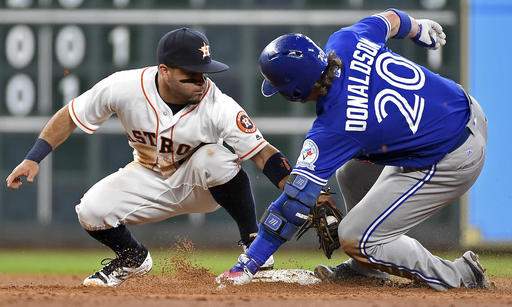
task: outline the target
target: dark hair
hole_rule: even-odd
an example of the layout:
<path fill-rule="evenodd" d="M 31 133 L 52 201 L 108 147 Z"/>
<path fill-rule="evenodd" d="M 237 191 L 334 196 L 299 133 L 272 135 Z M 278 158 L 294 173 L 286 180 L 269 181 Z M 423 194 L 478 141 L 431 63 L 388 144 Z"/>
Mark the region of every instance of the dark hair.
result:
<path fill-rule="evenodd" d="M 328 55 L 328 60 L 327 58 L 328 63 L 321 77 L 313 86 L 313 91 L 318 91 L 320 96 L 326 96 L 332 84 L 333 80 L 337 74 L 337 71 L 342 69 L 343 65 L 341 60 L 333 50 Z"/>

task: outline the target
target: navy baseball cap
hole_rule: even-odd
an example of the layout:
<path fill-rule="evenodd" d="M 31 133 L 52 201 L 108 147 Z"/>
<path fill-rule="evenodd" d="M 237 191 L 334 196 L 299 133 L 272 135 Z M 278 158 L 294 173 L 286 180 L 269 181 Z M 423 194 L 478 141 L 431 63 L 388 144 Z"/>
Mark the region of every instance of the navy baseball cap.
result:
<path fill-rule="evenodd" d="M 170 67 L 176 67 L 184 69 L 188 71 L 203 73 L 212 73 L 221 72 L 230 69 L 228 65 L 211 59 L 209 42 L 205 35 L 198 31 L 188 28 L 180 28 L 166 33 L 160 40 L 157 47 L 157 56 L 158 64 L 164 64 Z"/>

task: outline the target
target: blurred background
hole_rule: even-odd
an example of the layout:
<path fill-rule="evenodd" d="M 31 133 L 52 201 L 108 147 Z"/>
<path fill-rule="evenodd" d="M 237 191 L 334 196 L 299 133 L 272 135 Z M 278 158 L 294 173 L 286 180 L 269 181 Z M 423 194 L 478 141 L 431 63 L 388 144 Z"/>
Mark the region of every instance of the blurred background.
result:
<path fill-rule="evenodd" d="M 462 84 L 480 101 L 489 118 L 489 142 L 487 163 L 479 180 L 470 193 L 412 231 L 412 235 L 431 247 L 446 249 L 474 246 L 499 248 L 512 246 L 512 227 L 509 222 L 512 211 L 508 173 L 512 172 L 510 136 L 512 125 L 507 113 L 512 109 L 506 90 L 512 85 L 510 50 L 512 46 L 506 34 L 512 23 L 512 0 L 454 0 L 239 0 L 1 0 L 0 9 L 0 177 L 5 178 L 24 156 L 51 115 L 69 101 L 114 71 L 155 65 L 155 47 L 162 34 L 185 25 L 203 31 L 209 38 L 213 57 L 230 65 L 229 71 L 211 76 L 219 87 L 243 106 L 269 141 L 278 147 L 294 162 L 301 148 L 304 135 L 314 118 L 313 105 L 291 105 L 278 97 L 265 100 L 260 93 L 261 78 L 257 65 L 257 59 L 262 48 L 275 37 L 289 32 L 302 32 L 322 46 L 331 33 L 364 17 L 392 7 L 400 8 L 415 17 L 433 19 L 442 24 L 448 37 L 448 44 L 439 51 L 426 51 L 407 41 L 389 41 L 394 51 Z M 78 223 L 74 209 L 83 194 L 95 183 L 132 160 L 132 152 L 118 122 L 111 118 L 92 137 L 78 131 L 41 163 L 41 171 L 35 184 L 25 185 L 18 191 L 8 191 L 2 181 L 0 189 L 0 247 L 98 247 L 97 243 L 86 235 Z M 189 239 L 202 247 L 233 247 L 239 239 L 235 225 L 222 208 L 215 213 L 181 216 L 160 223 L 131 227 L 142 242 L 150 246 L 167 246 L 180 237 Z M 248 162 L 243 167 L 249 172 L 259 215 L 279 193 L 267 179 Z M 311 232 L 304 240 L 289 244 L 298 247 L 317 247 L 314 236 Z M 338 206 L 343 208 L 343 199 L 337 193 Z M 336 182 L 330 184 L 337 190 Z"/>

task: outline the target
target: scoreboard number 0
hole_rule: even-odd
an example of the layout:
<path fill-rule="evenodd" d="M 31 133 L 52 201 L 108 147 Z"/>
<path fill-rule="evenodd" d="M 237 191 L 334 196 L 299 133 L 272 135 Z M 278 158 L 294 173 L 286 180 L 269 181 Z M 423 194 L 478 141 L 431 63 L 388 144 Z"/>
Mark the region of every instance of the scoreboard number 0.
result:
<path fill-rule="evenodd" d="M 35 101 L 35 87 L 33 82 L 28 75 L 19 73 L 14 76 L 7 82 L 6 91 L 6 106 L 8 111 L 12 114 L 18 116 L 24 116 L 28 115 L 31 111 L 34 105 Z"/>
<path fill-rule="evenodd" d="M 9 64 L 16 69 L 20 69 L 26 67 L 32 60 L 34 56 L 35 50 L 35 40 L 33 32 L 29 26 L 23 25 L 18 25 L 11 28 L 8 33 L 6 39 L 6 43 L 5 47 L 6 57 Z"/>
<path fill-rule="evenodd" d="M 86 40 L 83 31 L 79 27 L 75 26 L 64 26 L 59 32 L 56 38 L 55 49 L 57 58 L 60 63 L 63 67 L 70 68 L 74 68 L 81 64 L 85 54 L 86 44 Z"/>
<path fill-rule="evenodd" d="M 41 74 L 34 75 L 34 68 L 40 67 L 37 61 L 41 61 L 40 51 L 38 45 L 42 41 L 37 27 L 21 24 L 12 26 L 6 33 L 4 44 L 6 62 L 13 70 L 11 74 L 5 81 L 5 109 L 9 115 L 26 116 L 30 115 L 38 99 L 37 88 L 37 78 L 41 78 Z M 47 41 L 53 48 L 53 56 L 50 62 L 54 59 L 65 70 L 71 70 L 83 65 L 87 50 L 86 30 L 76 25 L 65 25 L 61 28 L 55 29 L 55 35 L 47 38 L 54 41 Z M 130 52 L 131 34 L 128 26 L 116 26 L 107 32 L 107 40 L 111 48 L 111 64 L 117 69 L 125 67 L 130 63 Z M 65 104 L 80 94 L 80 78 L 76 74 L 70 73 L 56 80 L 57 84 L 56 90 L 60 95 L 62 103 Z M 68 1 L 67 5 L 75 5 L 81 1 Z M 14 5 L 23 6 L 22 2 L 18 2 Z M 50 97 L 49 100 L 54 101 L 56 97 Z"/>

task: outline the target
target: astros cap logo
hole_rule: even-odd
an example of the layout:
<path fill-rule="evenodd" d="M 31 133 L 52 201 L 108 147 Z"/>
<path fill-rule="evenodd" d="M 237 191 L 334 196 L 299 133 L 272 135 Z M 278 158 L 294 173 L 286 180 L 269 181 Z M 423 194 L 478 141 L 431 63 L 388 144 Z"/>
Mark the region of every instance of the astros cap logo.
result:
<path fill-rule="evenodd" d="M 203 41 L 203 46 L 201 48 L 197 49 L 203 53 L 202 58 L 203 56 L 203 59 L 210 56 L 210 52 L 209 50 L 210 46 L 208 45 L 204 42 Z"/>
<path fill-rule="evenodd" d="M 157 56 L 158 64 L 163 64 L 170 67 L 177 67 L 188 71 L 202 73 L 214 73 L 227 70 L 229 66 L 223 63 L 211 59 L 210 46 L 207 37 L 199 31 L 187 28 L 180 28 L 166 33 L 160 40 L 157 47 Z"/>

